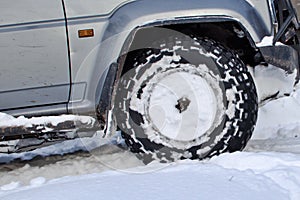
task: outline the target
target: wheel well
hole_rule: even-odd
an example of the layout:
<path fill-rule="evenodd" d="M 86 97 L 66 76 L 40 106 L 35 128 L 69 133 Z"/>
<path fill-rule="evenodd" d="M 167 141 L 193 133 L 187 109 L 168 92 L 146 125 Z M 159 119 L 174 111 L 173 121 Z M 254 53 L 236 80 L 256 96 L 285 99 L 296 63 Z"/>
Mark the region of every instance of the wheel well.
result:
<path fill-rule="evenodd" d="M 255 47 L 254 43 L 251 38 L 249 34 L 238 22 L 232 21 L 223 21 L 221 22 L 193 23 L 175 24 L 159 26 L 138 28 L 140 29 L 136 30 L 131 38 L 131 44 L 127 51 L 126 55 L 123 58 L 123 64 L 120 65 L 124 67 L 121 74 L 123 74 L 130 70 L 134 63 L 134 60 L 140 52 L 144 49 L 150 48 L 152 43 L 159 40 L 163 39 L 167 39 L 172 34 L 184 34 L 190 37 L 209 38 L 236 52 L 246 65 L 254 66 L 261 62 L 261 57 L 259 51 Z"/>

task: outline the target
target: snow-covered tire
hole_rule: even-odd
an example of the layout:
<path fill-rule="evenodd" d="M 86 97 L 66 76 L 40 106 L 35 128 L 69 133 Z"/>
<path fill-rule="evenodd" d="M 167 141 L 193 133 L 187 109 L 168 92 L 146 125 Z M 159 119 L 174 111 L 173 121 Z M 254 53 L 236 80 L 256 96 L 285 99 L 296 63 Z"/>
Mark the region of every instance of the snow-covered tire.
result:
<path fill-rule="evenodd" d="M 168 40 L 154 43 L 152 48 L 146 49 L 135 58 L 135 62 L 131 69 L 121 77 L 116 91 L 114 113 L 117 123 L 127 144 L 134 153 L 146 163 L 155 160 L 167 162 L 188 158 L 193 159 L 201 159 L 214 156 L 224 152 L 232 152 L 243 149 L 250 138 L 255 126 L 258 111 L 256 89 L 252 78 L 246 67 L 237 55 L 220 44 L 209 39 L 170 37 Z"/>

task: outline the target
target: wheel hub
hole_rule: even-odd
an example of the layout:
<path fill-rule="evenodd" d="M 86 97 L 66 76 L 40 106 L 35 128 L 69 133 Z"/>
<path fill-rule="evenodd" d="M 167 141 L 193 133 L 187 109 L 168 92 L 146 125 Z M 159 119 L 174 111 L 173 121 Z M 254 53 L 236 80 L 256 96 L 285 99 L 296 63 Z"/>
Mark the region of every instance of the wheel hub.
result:
<path fill-rule="evenodd" d="M 158 79 L 153 85 L 147 112 L 153 128 L 162 135 L 170 139 L 184 142 L 191 141 L 204 135 L 212 126 L 216 115 L 217 106 L 216 105 L 217 100 L 213 90 L 208 82 L 198 74 L 184 71 L 174 71 L 174 72 L 166 74 Z"/>
<path fill-rule="evenodd" d="M 187 98 L 185 97 L 180 98 L 177 102 L 179 103 L 176 105 L 175 104 L 175 108 L 177 108 L 180 113 L 181 113 L 187 110 L 189 105 L 190 105 L 191 101 Z"/>

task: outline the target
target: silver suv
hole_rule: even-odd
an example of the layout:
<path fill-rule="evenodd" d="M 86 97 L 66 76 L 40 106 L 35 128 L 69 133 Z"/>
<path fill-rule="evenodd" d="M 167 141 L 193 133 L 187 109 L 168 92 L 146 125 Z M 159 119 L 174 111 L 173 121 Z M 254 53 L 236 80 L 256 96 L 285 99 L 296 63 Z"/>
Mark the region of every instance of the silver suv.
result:
<path fill-rule="evenodd" d="M 146 162 L 155 159 L 165 162 L 186 158 L 199 159 L 213 156 L 225 152 L 232 152 L 244 148 L 254 129 L 257 117 L 258 104 L 268 99 L 278 96 L 279 92 L 258 98 L 257 93 L 262 86 L 255 83 L 255 73 L 251 73 L 257 67 L 277 66 L 298 81 L 299 25 L 297 18 L 298 1 L 282 0 L 120 0 L 105 1 L 101 0 L 24 0 L 20 1 L 8 0 L 0 0 L 0 53 L 1 57 L 0 74 L 0 112 L 4 112 L 17 116 L 33 116 L 71 114 L 88 115 L 98 119 L 93 128 L 102 129 L 110 135 L 117 129 L 121 131 L 122 135 L 130 149 Z M 2 127 L 0 131 L 0 140 L 4 141 L 28 138 L 41 138 L 47 132 L 17 127 Z M 51 134 L 61 134 L 61 130 L 75 126 L 71 123 L 66 123 Z"/>

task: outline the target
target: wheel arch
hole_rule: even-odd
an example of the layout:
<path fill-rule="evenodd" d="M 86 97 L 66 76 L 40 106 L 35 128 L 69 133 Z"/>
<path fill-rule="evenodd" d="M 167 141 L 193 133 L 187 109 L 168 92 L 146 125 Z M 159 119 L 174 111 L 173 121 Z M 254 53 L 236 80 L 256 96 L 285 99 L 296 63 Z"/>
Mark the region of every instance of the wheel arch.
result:
<path fill-rule="evenodd" d="M 201 0 L 203 1 L 195 0 L 178 0 L 175 2 L 171 0 L 164 0 L 166 1 L 157 0 L 149 1 L 143 0 L 133 1 L 123 5 L 114 11 L 109 18 L 109 23 L 103 37 L 103 40 L 126 31 L 135 29 L 137 27 L 160 25 L 164 25 L 191 21 L 205 21 L 207 22 L 216 20 L 221 21 L 225 19 L 230 19 L 241 22 L 255 42 L 260 42 L 264 36 L 272 34 L 272 21 L 270 11 L 270 7 L 268 3 L 264 1 L 259 2 L 251 0 L 244 1 L 236 0 Z"/>
<path fill-rule="evenodd" d="M 150 24 L 134 29 L 128 37 L 123 47 L 119 62 L 120 76 L 130 69 L 126 63 L 130 62 L 134 56 L 135 52 L 145 48 L 150 48 L 152 43 L 161 39 L 162 38 L 167 38 L 178 34 L 182 34 L 192 38 L 196 37 L 199 38 L 209 38 L 231 49 L 237 53 L 246 65 L 254 66 L 261 62 L 262 58 L 249 33 L 240 23 L 231 19 L 223 18 L 211 18 L 207 20 L 196 21 L 190 20 L 178 22 L 169 22 L 165 25 Z"/>
<path fill-rule="evenodd" d="M 123 44 L 120 48 L 120 57 L 128 53 L 133 48 L 137 49 L 136 44 L 137 40 L 140 44 L 139 34 L 142 33 L 148 37 L 142 37 L 148 41 L 154 41 L 157 37 L 152 28 L 164 28 L 180 32 L 192 36 L 208 37 L 223 44 L 234 50 L 239 51 L 240 55 L 244 53 L 249 54 L 245 56 L 241 56 L 246 64 L 254 65 L 249 58 L 249 55 L 252 59 L 257 52 L 256 43 L 260 43 L 265 36 L 269 36 L 273 34 L 273 20 L 271 16 L 271 9 L 268 2 L 261 1 L 261 2 L 250 0 L 246 1 L 234 0 L 205 0 L 201 1 L 195 0 L 179 0 L 175 2 L 171 0 L 159 1 L 160 0 L 149 1 L 141 0 L 127 3 L 115 10 L 110 17 L 107 27 L 103 35 L 102 41 L 113 38 L 117 35 L 118 42 Z M 239 38 L 238 32 L 243 32 L 243 39 Z M 240 42 L 233 42 L 234 39 L 238 39 Z M 246 52 L 240 52 L 245 49 L 249 50 Z M 121 62 L 118 67 L 123 67 Z M 202 32 L 203 28 L 206 31 Z"/>

